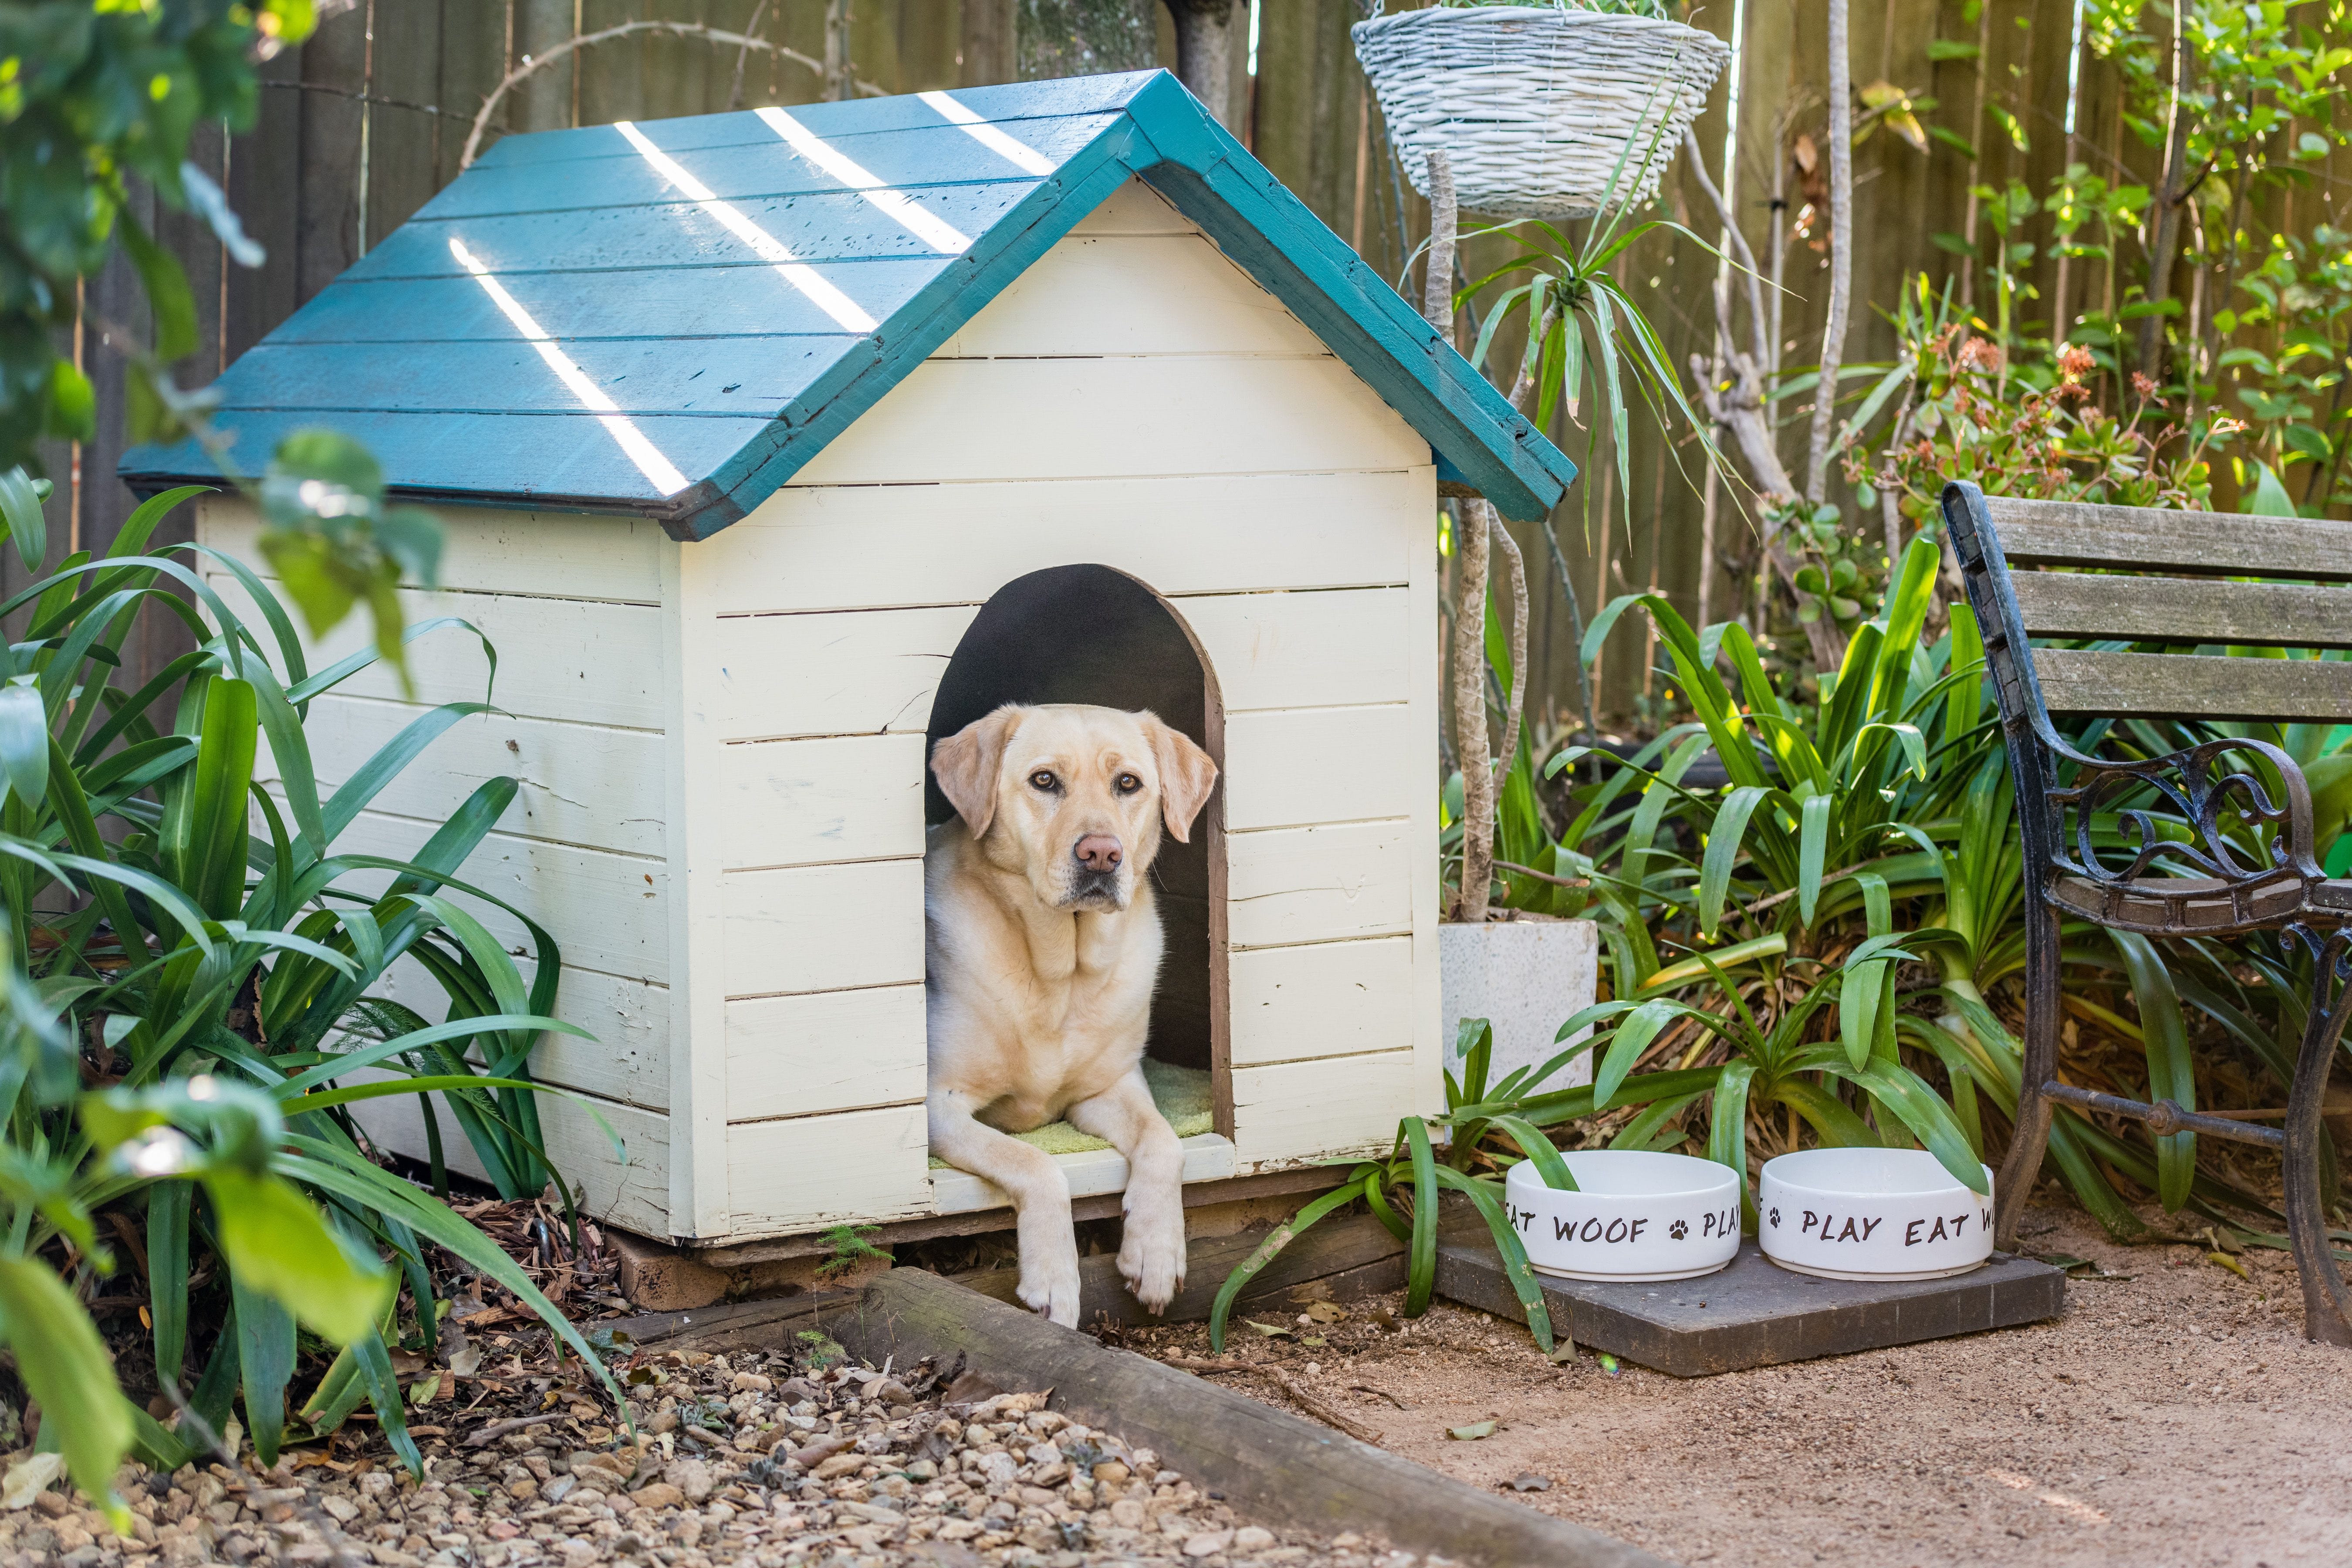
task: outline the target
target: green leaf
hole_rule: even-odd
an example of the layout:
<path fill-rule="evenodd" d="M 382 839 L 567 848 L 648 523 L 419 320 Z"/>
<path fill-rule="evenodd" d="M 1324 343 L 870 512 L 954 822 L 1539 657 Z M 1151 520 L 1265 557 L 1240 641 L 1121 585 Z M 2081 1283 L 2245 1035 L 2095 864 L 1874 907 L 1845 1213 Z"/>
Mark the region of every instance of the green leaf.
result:
<path fill-rule="evenodd" d="M 1595 1113 L 1611 1109 L 1614 1095 L 1631 1069 L 1655 1037 L 1672 1022 L 1696 1010 L 1670 998 L 1658 998 L 1640 1004 L 1618 1029 L 1596 1073 L 1593 1087 Z"/>
<path fill-rule="evenodd" d="M 52 361 L 47 430 L 55 439 L 89 444 L 96 439 L 96 391 L 89 377 L 67 359 Z"/>
<path fill-rule="evenodd" d="M 1514 1142 L 1532 1163 L 1547 1186 L 1554 1190 L 1574 1192 L 1580 1190 L 1571 1172 L 1556 1147 L 1543 1132 L 1518 1116 L 1506 1114 L 1493 1118 L 1493 1126 Z"/>
<path fill-rule="evenodd" d="M 1492 1046 L 1493 1030 L 1488 1019 L 1465 1017 L 1458 1021 L 1455 1055 L 1462 1064 L 1461 1090 L 1464 1100 L 1475 1101 L 1485 1098 Z"/>
<path fill-rule="evenodd" d="M 2186 1022 L 2169 969 L 2149 938 L 2136 933 L 2111 931 L 2107 933 L 2124 962 L 2139 1015 L 2152 1099 L 2169 1100 L 2190 1112 L 2198 1109 L 2193 1058 L 2188 1043 Z M 2150 1137 L 2156 1150 L 2158 1195 L 2168 1213 L 2177 1213 L 2188 1203 L 2196 1168 L 2196 1134 L 2191 1131 Z"/>
<path fill-rule="evenodd" d="M 248 860 L 247 795 L 256 754 L 258 721 L 257 700 L 252 684 L 217 676 L 205 685 L 197 758 L 185 781 L 186 801 L 164 849 L 167 873 L 211 919 L 234 917 L 243 900 Z"/>
<path fill-rule="evenodd" d="M 1819 1084 L 1806 1079 L 1783 1079 L 1772 1086 L 1770 1098 L 1797 1110 L 1827 1145 L 1842 1147 L 1882 1147 L 1880 1139 L 1851 1108 Z"/>
<path fill-rule="evenodd" d="M 1755 1063 L 1736 1059 L 1724 1065 L 1715 1089 L 1711 1110 L 1706 1157 L 1731 1169 L 1738 1176 L 1744 1198 L 1747 1187 L 1745 1133 L 1750 1089 L 1757 1071 Z"/>
<path fill-rule="evenodd" d="M 1289 1243 L 1322 1219 L 1359 1195 L 1359 1188 L 1353 1180 L 1306 1205 L 1295 1216 L 1269 1234 L 1250 1257 L 1229 1274 L 1213 1304 L 1209 1327 L 1212 1349 L 1223 1352 L 1227 1318 L 1244 1286 L 1272 1262 Z"/>
<path fill-rule="evenodd" d="M 10 794 L 30 812 L 37 810 L 47 795 L 50 769 L 50 739 L 47 726 L 47 712 L 36 688 L 24 685 L 11 685 L 0 690 L 0 772 L 5 773 Z"/>
<path fill-rule="evenodd" d="M 1752 814 L 1777 792 L 1756 784 L 1737 787 L 1717 810 L 1707 834 L 1696 906 L 1701 934 L 1711 941 L 1717 934 L 1734 865 Z"/>
<path fill-rule="evenodd" d="M 4 521 L 27 571 L 37 573 L 47 550 L 46 519 L 41 501 L 29 477 L 20 466 L 0 472 L 0 521 Z"/>
<path fill-rule="evenodd" d="M 188 1182 L 173 1180 L 158 1182 L 149 1188 L 146 1243 L 154 1352 L 159 1380 L 175 1388 L 180 1382 L 185 1352 L 189 1279 L 189 1222 L 194 1189 Z"/>
<path fill-rule="evenodd" d="M 296 1320 L 281 1304 L 233 1271 L 231 1280 L 234 1315 L 247 1428 L 263 1468 L 274 1467 L 283 1437 L 286 1412 L 286 1391 L 293 1372 L 297 1352 Z"/>
<path fill-rule="evenodd" d="M 1447 1436 L 1452 1440 L 1471 1441 L 1483 1439 L 1493 1435 L 1497 1428 L 1498 1423 L 1493 1419 L 1447 1429 Z"/>
<path fill-rule="evenodd" d="M 1980 52 L 1976 45 L 1951 39 L 1936 38 L 1928 41 L 1927 47 L 1927 58 L 1931 61 L 1959 60 L 1976 59 Z"/>
<path fill-rule="evenodd" d="M 1548 1352 L 1553 1348 L 1553 1334 L 1542 1289 L 1535 1278 L 1523 1246 L 1491 1184 L 1472 1178 L 1442 1164 L 1433 1169 L 1437 1181 L 1467 1197 L 1488 1226 L 1507 1279 L 1522 1307 L 1529 1329 L 1538 1345 Z"/>
<path fill-rule="evenodd" d="M 200 343 L 193 293 L 178 261 L 147 234 L 127 209 L 116 208 L 117 231 L 141 279 L 154 323 L 154 353 L 157 360 L 167 365 L 194 353 Z"/>
<path fill-rule="evenodd" d="M 2258 459 L 2249 459 L 2249 465 L 2255 472 L 2257 477 L 2254 493 L 2243 510 L 2250 514 L 2291 518 L 2298 516 L 2295 506 L 2284 487 L 2272 468 Z"/>
<path fill-rule="evenodd" d="M 15 1355 L 18 1378 L 43 1409 L 43 1439 L 54 1441 L 77 1487 L 104 1507 L 119 1531 L 129 1532 L 129 1512 L 110 1490 L 114 1474 L 132 1439 L 131 1422 L 108 1352 L 90 1318 L 54 1271 L 35 1258 L 0 1257 L 0 1334 Z"/>
<path fill-rule="evenodd" d="M 1845 967 L 1839 1001 L 1841 1041 L 1849 1065 L 1858 1072 L 1874 1055 L 1882 1024 L 1891 1000 L 1892 963 L 1884 959 L 1855 963 L 1850 958 Z"/>
<path fill-rule="evenodd" d="M 369 1400 L 377 1415 L 379 1430 L 413 1477 L 423 1478 L 423 1459 L 405 1426 L 405 1403 L 382 1335 L 373 1331 L 351 1346 L 361 1373 L 367 1384 Z"/>
<path fill-rule="evenodd" d="M 1406 1316 L 1415 1317 L 1425 1311 L 1433 1290 L 1438 1205 L 1436 1166 L 1425 1121 L 1418 1116 L 1404 1117 L 1402 1125 L 1409 1153 L 1413 1184 L 1412 1237 L 1408 1253 L 1408 1291 L 1405 1306 Z"/>
<path fill-rule="evenodd" d="M 372 1330 L 394 1283 L 393 1275 L 372 1260 L 363 1264 L 352 1257 L 315 1206 L 283 1179 L 217 1168 L 205 1176 L 221 1246 L 242 1291 L 267 1294 L 326 1339 L 345 1345 Z"/>
<path fill-rule="evenodd" d="M 1882 1107 L 1892 1110 L 1955 1178 L 1980 1195 L 1990 1195 L 1990 1185 L 1982 1167 L 1965 1133 L 1941 1097 L 1907 1068 L 1874 1058 L 1857 1070 L 1840 1073 L 1866 1089 Z"/>
<path fill-rule="evenodd" d="M 1811 929 L 1822 892 L 1826 867 L 1828 836 L 1836 802 L 1835 795 L 1821 791 L 1806 795 L 1801 805 L 1798 897 L 1800 923 Z"/>

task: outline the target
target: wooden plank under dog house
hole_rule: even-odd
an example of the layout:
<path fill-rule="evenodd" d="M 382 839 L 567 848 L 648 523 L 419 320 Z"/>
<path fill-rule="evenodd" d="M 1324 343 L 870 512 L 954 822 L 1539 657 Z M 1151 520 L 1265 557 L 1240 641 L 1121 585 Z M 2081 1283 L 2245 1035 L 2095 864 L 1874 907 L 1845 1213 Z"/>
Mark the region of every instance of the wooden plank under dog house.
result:
<path fill-rule="evenodd" d="M 1161 862 L 1171 939 L 1151 1049 L 1198 1126 L 1185 1140 L 1188 1181 L 1275 1173 L 1384 1145 L 1401 1114 L 1439 1105 L 1436 517 L 1441 480 L 1524 518 L 1542 515 L 1574 475 L 1570 463 L 1164 73 L 1152 72 L 510 136 L 222 376 L 219 422 L 255 468 L 288 431 L 323 423 L 368 443 L 396 497 L 436 509 L 448 537 L 438 590 L 404 589 L 411 617 L 459 616 L 497 647 L 496 712 L 461 721 L 348 828 L 337 848 L 402 856 L 488 777 L 519 778 L 518 801 L 460 874 L 540 920 L 562 947 L 561 1015 L 597 1037 L 547 1041 L 533 1070 L 595 1104 L 625 1153 L 571 1100 L 544 1102 L 551 1154 L 614 1224 L 711 1247 L 996 1207 L 1003 1194 L 927 1152 L 921 881 L 927 744 L 954 703 L 1024 697 L 1035 669 L 1164 711 L 1222 763 L 1203 832 Z M 314 702 L 309 730 L 321 784 L 336 784 L 430 705 L 486 700 L 481 641 L 445 630 L 413 645 L 414 691 L 376 669 Z M 252 509 L 230 495 L 199 503 L 202 542 L 257 563 Z M 215 476 L 198 448 L 134 451 L 121 471 L 141 490 Z M 1124 1185 L 1117 1153 L 1076 1147 L 1058 1155 L 1079 1197 Z M 378 1102 L 392 1147 L 423 1147 L 406 1097 Z M 522 949 L 521 927 L 486 907 L 485 923 Z M 421 975 L 394 973 L 393 991 L 432 1001 Z M 318 650 L 337 655 L 367 634 L 350 626 Z"/>

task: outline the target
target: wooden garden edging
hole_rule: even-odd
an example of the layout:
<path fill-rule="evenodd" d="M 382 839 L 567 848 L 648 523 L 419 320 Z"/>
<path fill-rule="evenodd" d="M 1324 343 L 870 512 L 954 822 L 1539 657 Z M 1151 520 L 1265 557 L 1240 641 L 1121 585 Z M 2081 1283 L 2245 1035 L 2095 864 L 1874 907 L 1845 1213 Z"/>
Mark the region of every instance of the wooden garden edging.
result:
<path fill-rule="evenodd" d="M 1494 1496 L 1298 1417 L 1129 1352 L 1117 1350 L 926 1272 L 897 1269 L 868 1285 L 854 1310 L 826 1315 L 826 1329 L 849 1350 L 868 1362 L 965 1355 L 971 1365 L 1003 1388 L 1053 1390 L 1053 1407 L 1157 1453 L 1202 1489 L 1220 1492 L 1239 1513 L 1266 1523 L 1334 1533 L 1350 1531 L 1381 1534 L 1396 1546 L 1472 1563 L 1567 1568 L 1662 1568 L 1661 1560 L 1633 1546 Z"/>

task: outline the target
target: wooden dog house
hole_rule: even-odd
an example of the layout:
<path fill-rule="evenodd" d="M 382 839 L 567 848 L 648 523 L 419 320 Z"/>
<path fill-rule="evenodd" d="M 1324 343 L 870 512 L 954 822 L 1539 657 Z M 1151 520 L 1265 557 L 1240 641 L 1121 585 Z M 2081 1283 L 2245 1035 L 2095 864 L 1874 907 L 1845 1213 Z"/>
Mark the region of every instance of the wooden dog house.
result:
<path fill-rule="evenodd" d="M 571 1103 L 545 1102 L 551 1152 L 599 1212 L 628 1229 L 714 1246 L 997 1206 L 1002 1194 L 927 1159 L 921 892 L 927 742 L 1010 698 L 1150 705 L 1205 744 L 1223 770 L 1202 831 L 1160 868 L 1171 935 L 1151 1055 L 1207 1075 L 1188 1181 L 1281 1171 L 1385 1145 L 1400 1114 L 1441 1104 L 1437 945 L 1439 487 L 1536 517 L 1573 477 L 1570 464 L 1167 75 L 1153 72 L 510 136 L 223 375 L 219 420 L 255 469 L 292 428 L 331 424 L 371 446 L 395 496 L 436 508 L 448 534 L 439 594 L 411 593 L 411 613 L 462 616 L 497 645 L 496 715 L 464 720 L 337 841 L 341 849 L 406 854 L 488 776 L 518 775 L 520 801 L 462 875 L 534 912 L 562 944 L 561 1013 L 598 1037 L 549 1041 L 537 1074 L 596 1100 L 628 1144 L 624 1162 Z M 414 647 L 415 698 L 380 673 L 313 703 L 309 725 L 322 784 L 337 783 L 430 702 L 482 700 L 487 665 L 474 639 L 436 633 Z M 217 476 L 193 445 L 131 453 L 122 472 L 141 490 Z M 256 563 L 254 510 L 233 495 L 201 503 L 201 541 Z M 1062 1154 L 1078 1195 L 1118 1190 L 1124 1162 L 1104 1149 Z"/>

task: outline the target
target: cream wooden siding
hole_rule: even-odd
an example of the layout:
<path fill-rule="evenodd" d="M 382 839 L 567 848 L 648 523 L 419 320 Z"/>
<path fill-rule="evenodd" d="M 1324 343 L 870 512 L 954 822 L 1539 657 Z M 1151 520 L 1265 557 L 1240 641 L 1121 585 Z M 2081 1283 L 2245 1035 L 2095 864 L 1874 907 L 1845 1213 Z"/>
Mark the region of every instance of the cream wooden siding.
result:
<path fill-rule="evenodd" d="M 1237 1172 L 1274 1168 L 1384 1143 L 1399 1115 L 1438 1100 L 1434 782 L 1427 764 L 1436 721 L 1434 482 L 1428 446 L 1192 226 L 1134 184 L 1052 251 L 768 503 L 682 557 L 684 645 L 709 652 L 685 668 L 686 770 L 698 802 L 715 807 L 724 978 L 697 973 L 725 1021 L 727 1234 L 739 1239 L 933 1212 L 922 1113 L 922 739 L 939 679 L 980 605 L 1012 578 L 1045 567 L 1092 562 L 1128 571 L 1171 597 L 1213 663 L 1226 709 L 1228 868 Z"/>
<path fill-rule="evenodd" d="M 664 1236 L 672 1230 L 669 1109 L 674 1105 L 665 733 L 670 690 L 661 603 L 663 560 L 677 549 L 653 524 L 574 515 L 445 509 L 441 592 L 403 594 L 411 621 L 456 616 L 487 636 L 500 656 L 494 683 L 478 637 L 460 626 L 436 630 L 410 645 L 414 697 L 385 669 L 371 669 L 313 702 L 306 728 L 322 797 L 434 704 L 487 700 L 506 711 L 467 718 L 436 740 L 336 841 L 337 850 L 405 858 L 489 777 L 519 778 L 518 799 L 458 875 L 527 911 L 555 938 L 565 967 L 556 1012 L 598 1037 L 593 1041 L 554 1037 L 533 1058 L 538 1077 L 588 1097 L 625 1148 L 619 1158 L 587 1107 L 551 1096 L 540 1102 L 550 1153 L 567 1175 L 584 1184 L 592 1209 L 629 1228 Z M 215 498 L 199 504 L 200 540 L 261 570 L 256 516 L 242 499 Z M 362 1115 L 391 1148 L 424 1154 L 423 1120 L 411 1100 L 368 1101 Z M 446 1002 L 420 965 L 404 960 L 381 990 L 438 1020 Z M 359 616 L 306 654 L 312 670 L 362 646 L 372 633 Z M 529 945 L 525 928 L 500 909 L 459 896 L 511 952 Z M 205 579 L 240 616 L 250 603 L 236 579 L 215 564 Z M 444 1145 L 455 1167 L 478 1174 L 451 1119 L 443 1116 Z M 276 793 L 276 764 L 265 749 L 257 773 Z M 352 886 L 383 886 L 388 874 L 352 876 Z"/>

